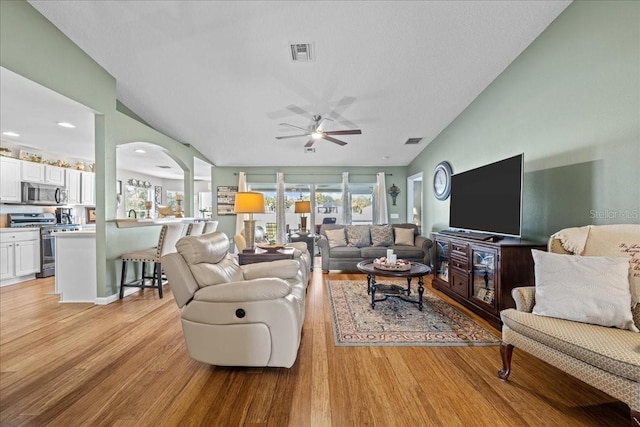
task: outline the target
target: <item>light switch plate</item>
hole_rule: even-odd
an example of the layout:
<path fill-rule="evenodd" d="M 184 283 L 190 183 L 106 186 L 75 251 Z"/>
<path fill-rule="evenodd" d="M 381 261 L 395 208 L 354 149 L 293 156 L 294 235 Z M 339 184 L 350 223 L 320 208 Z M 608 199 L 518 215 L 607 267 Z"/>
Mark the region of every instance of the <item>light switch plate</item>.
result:
<path fill-rule="evenodd" d="M 391 213 L 390 216 L 391 219 L 399 219 L 399 214 L 397 213 Z"/>

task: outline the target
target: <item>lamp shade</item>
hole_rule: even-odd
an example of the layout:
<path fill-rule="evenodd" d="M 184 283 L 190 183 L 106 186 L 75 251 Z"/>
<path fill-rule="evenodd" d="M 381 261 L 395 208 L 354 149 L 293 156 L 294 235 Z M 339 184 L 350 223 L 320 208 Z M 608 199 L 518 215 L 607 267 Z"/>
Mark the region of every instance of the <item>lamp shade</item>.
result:
<path fill-rule="evenodd" d="M 295 201 L 295 213 L 309 213 L 311 212 L 311 208 L 310 201 Z"/>
<path fill-rule="evenodd" d="M 254 192 L 237 192 L 234 205 L 234 212 L 239 214 L 252 213 L 264 213 L 265 209 L 264 200 L 264 196 L 262 193 Z"/>

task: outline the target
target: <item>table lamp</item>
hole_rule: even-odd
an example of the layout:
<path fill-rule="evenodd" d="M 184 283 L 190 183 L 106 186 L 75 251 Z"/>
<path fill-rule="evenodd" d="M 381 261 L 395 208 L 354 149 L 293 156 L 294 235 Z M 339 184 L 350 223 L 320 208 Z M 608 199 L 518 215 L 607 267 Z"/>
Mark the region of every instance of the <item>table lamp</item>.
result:
<path fill-rule="evenodd" d="M 264 200 L 264 196 L 262 193 L 252 192 L 237 192 L 234 205 L 234 212 L 237 214 L 249 214 L 249 219 L 244 221 L 245 236 L 248 250 L 254 250 L 255 230 L 255 221 L 253 218 L 253 213 L 264 213 L 265 209 Z"/>
<path fill-rule="evenodd" d="M 295 201 L 295 213 L 301 213 L 300 222 L 300 234 L 307 234 L 307 217 L 303 214 L 311 212 L 311 208 L 310 201 L 305 201 L 299 200 L 301 201 Z"/>

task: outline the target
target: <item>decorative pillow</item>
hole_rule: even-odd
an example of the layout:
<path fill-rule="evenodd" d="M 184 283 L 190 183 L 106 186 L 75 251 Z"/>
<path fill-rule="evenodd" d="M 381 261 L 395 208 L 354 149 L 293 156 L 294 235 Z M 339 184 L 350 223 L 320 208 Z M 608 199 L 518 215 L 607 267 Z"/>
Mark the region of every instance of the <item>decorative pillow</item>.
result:
<path fill-rule="evenodd" d="M 379 226 L 371 226 L 370 229 L 371 238 L 373 246 L 392 246 L 394 243 L 392 226 L 388 225 L 381 225 Z"/>
<path fill-rule="evenodd" d="M 360 225 L 356 226 L 346 226 L 348 246 L 363 247 L 367 246 L 371 246 L 370 239 L 369 230 L 369 226 Z"/>
<path fill-rule="evenodd" d="M 325 233 L 329 242 L 329 246 L 330 248 L 342 246 L 347 246 L 347 243 L 345 239 L 345 230 L 346 229 L 342 228 L 337 229 L 325 230 Z"/>
<path fill-rule="evenodd" d="M 414 228 L 404 228 L 394 227 L 395 235 L 395 245 L 403 245 L 414 246 Z"/>
<path fill-rule="evenodd" d="M 549 253 L 537 250 L 532 250 L 535 267 L 535 304 L 532 312 L 539 315 L 623 329 L 639 332 L 634 324 L 631 309 L 631 297 L 628 276 L 629 264 L 628 259 L 619 257 L 590 257 Z"/>

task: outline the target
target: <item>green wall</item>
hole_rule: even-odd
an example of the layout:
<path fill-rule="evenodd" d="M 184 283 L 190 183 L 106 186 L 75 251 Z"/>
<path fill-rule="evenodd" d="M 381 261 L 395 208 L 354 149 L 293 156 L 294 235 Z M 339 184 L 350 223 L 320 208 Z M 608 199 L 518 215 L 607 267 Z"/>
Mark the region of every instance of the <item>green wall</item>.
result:
<path fill-rule="evenodd" d="M 207 161 L 199 152 L 168 137 L 116 110 L 116 81 L 107 72 L 25 1 L 0 1 L 0 65 L 33 81 L 84 105 L 95 112 L 96 213 L 97 269 L 98 297 L 106 297 L 116 294 L 118 289 L 120 263 L 118 259 L 123 252 L 155 246 L 158 238 L 158 227 L 149 227 L 142 229 L 118 229 L 113 220 L 116 216 L 116 146 L 128 142 L 150 142 L 164 147 L 172 158 L 185 169 L 185 210 L 188 216 L 191 212 L 193 188 L 192 175 L 194 156 Z"/>
<path fill-rule="evenodd" d="M 438 201 L 433 197 L 432 182 L 433 169 L 442 160 L 450 161 L 454 174 L 521 153 L 525 156 L 523 208 L 523 236 L 542 240 L 563 227 L 613 223 L 640 223 L 640 1 L 575 1 L 409 165 L 408 175 L 423 171 L 425 178 L 424 233 L 448 227 L 449 201 Z"/>
<path fill-rule="evenodd" d="M 399 219 L 390 219 L 390 223 L 406 223 L 406 167 L 318 167 L 244 167 L 240 168 L 224 167 L 217 167 L 213 169 L 212 182 L 214 217 L 217 210 L 216 197 L 216 186 L 238 186 L 238 180 L 237 173 L 241 171 L 247 173 L 247 183 L 276 183 L 276 172 L 284 172 L 285 183 L 300 184 L 333 184 L 342 182 L 342 172 L 349 172 L 349 183 L 376 183 L 376 173 L 383 172 L 388 175 L 384 178 L 388 189 L 394 182 L 401 192 L 397 199 L 397 206 L 392 206 L 391 197 L 387 194 L 387 199 L 389 214 L 398 214 Z M 218 230 L 224 232 L 230 237 L 235 234 L 236 215 L 226 215 L 215 218 L 219 221 Z"/>

